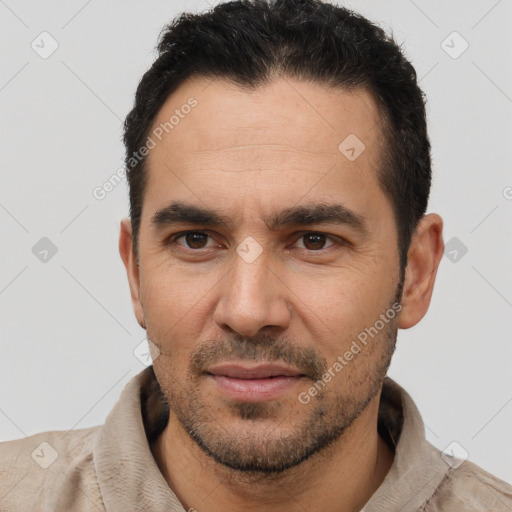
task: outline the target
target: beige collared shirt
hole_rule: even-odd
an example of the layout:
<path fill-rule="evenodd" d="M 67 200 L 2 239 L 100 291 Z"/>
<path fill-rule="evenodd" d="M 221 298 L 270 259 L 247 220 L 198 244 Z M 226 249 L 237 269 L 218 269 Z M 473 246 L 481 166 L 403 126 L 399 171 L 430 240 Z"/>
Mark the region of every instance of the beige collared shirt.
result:
<path fill-rule="evenodd" d="M 147 512 L 186 512 L 164 479 L 151 453 L 150 443 L 164 427 L 167 414 L 152 367 L 148 367 L 129 382 L 102 426 L 71 431 L 56 431 L 37 434 L 23 439 L 0 443 L 0 512 L 31 511 L 74 512 L 97 511 L 120 512 L 142 511 Z M 462 462 L 443 457 L 439 450 L 426 441 L 424 426 L 417 408 L 409 395 L 390 378 L 385 378 L 379 412 L 379 433 L 395 449 L 395 460 L 383 483 L 364 507 L 364 512 L 439 512 L 512 512 L 512 487 L 467 460 Z"/>

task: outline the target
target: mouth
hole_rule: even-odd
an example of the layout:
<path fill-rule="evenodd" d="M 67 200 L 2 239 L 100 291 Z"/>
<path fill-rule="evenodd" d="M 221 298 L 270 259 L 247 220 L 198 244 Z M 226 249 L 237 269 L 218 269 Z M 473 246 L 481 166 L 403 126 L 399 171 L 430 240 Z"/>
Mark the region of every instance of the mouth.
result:
<path fill-rule="evenodd" d="M 245 364 L 225 363 L 210 367 L 206 372 L 207 377 L 211 380 L 222 395 L 239 401 L 250 402 L 268 401 L 279 397 L 297 385 L 306 375 L 295 369 L 286 366 L 274 364 L 262 364 L 250 366 Z"/>

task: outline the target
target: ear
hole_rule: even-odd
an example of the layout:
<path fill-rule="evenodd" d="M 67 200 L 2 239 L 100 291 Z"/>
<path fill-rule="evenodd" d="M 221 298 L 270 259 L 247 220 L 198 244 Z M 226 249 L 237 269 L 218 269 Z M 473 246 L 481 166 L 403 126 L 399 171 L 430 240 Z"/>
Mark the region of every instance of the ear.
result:
<path fill-rule="evenodd" d="M 126 269 L 130 290 L 132 302 L 136 318 L 140 326 L 145 329 L 144 314 L 143 307 L 140 298 L 140 290 L 139 267 L 135 259 L 132 242 L 132 226 L 130 218 L 126 218 L 121 221 L 120 227 L 119 248 L 120 254 Z"/>
<path fill-rule="evenodd" d="M 443 225 L 442 218 L 436 214 L 429 214 L 420 219 L 412 238 L 408 253 L 408 260 L 405 272 L 404 288 L 402 298 L 402 309 L 399 316 L 398 327 L 404 329 L 414 326 L 423 318 L 429 308 L 438 267 L 444 251 L 444 245 L 442 233 Z"/>

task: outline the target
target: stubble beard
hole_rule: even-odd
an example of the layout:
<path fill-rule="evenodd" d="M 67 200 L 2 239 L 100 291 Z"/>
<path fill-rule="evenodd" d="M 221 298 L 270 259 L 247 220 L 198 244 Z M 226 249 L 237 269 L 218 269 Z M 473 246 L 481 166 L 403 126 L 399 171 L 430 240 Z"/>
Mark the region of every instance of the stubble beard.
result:
<path fill-rule="evenodd" d="M 295 407 L 299 408 L 299 415 L 305 418 L 290 423 L 289 418 L 294 414 L 283 411 L 283 404 L 277 401 L 265 402 L 230 402 L 226 416 L 235 418 L 237 427 L 231 430 L 213 417 L 211 408 L 201 396 L 198 378 L 189 372 L 188 383 L 180 388 L 171 382 L 162 388 L 170 407 L 183 429 L 204 453 L 223 466 L 239 472 L 266 474 L 277 474 L 299 465 L 315 454 L 321 452 L 341 437 L 367 407 L 380 390 L 396 345 L 396 331 L 395 322 L 389 323 L 381 339 L 372 341 L 374 347 L 367 346 L 362 350 L 368 350 L 368 357 L 373 356 L 370 373 L 359 375 L 345 367 L 333 380 L 344 379 L 343 389 L 350 391 L 346 393 L 335 391 L 336 382 L 328 383 L 309 404 L 302 405 L 297 399 Z M 224 341 L 215 345 L 219 353 L 225 353 L 233 348 L 233 343 Z M 253 347 L 262 347 L 263 360 L 273 360 L 263 355 L 268 345 L 259 339 Z M 311 379 L 306 386 L 312 386 L 318 379 Z"/>
<path fill-rule="evenodd" d="M 184 430 L 202 451 L 223 467 L 239 472 L 264 475 L 279 474 L 304 462 L 315 454 L 320 453 L 342 437 L 344 433 L 365 410 L 373 399 L 380 391 L 395 349 L 397 333 L 397 321 L 393 318 L 375 339 L 371 340 L 351 362 L 306 405 L 295 400 L 301 418 L 306 410 L 304 419 L 288 422 L 294 411 L 286 413 L 280 401 L 260 402 L 229 402 L 225 417 L 233 418 L 237 428 L 224 427 L 212 414 L 211 408 L 201 396 L 201 382 L 205 380 L 204 369 L 208 364 L 231 359 L 256 361 L 281 361 L 295 366 L 312 380 L 307 379 L 307 388 L 320 380 L 327 367 L 326 361 L 318 356 L 314 350 L 301 348 L 285 339 L 275 339 L 265 334 L 256 338 L 243 338 L 239 336 L 202 345 L 193 354 L 189 367 L 186 384 L 178 385 L 168 372 L 161 375 L 157 364 L 155 371 L 171 410 Z M 393 301 L 400 298 L 401 285 Z"/>

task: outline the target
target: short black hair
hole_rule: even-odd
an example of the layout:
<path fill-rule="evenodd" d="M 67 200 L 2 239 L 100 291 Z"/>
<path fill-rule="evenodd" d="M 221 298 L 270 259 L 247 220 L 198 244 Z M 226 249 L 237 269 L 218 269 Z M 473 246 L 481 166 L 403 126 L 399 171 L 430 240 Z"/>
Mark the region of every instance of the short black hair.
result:
<path fill-rule="evenodd" d="M 147 183 L 146 158 L 134 157 L 144 145 L 158 112 L 168 97 L 188 78 L 194 75 L 228 80 L 241 87 L 254 89 L 271 81 L 277 74 L 348 90 L 365 89 L 370 93 L 378 106 L 387 149 L 382 151 L 378 175 L 380 185 L 392 203 L 395 214 L 402 276 L 407 262 L 407 254 L 413 233 L 427 206 L 431 183 L 430 143 L 427 132 L 424 94 L 418 86 L 416 72 L 391 35 L 362 16 L 345 8 L 317 0 L 238 0 L 225 2 L 203 13 L 183 13 L 162 30 L 157 48 L 160 55 L 143 77 L 136 91 L 134 106 L 124 122 L 124 137 L 134 252 L 138 262 L 138 238 L 144 193 Z"/>

